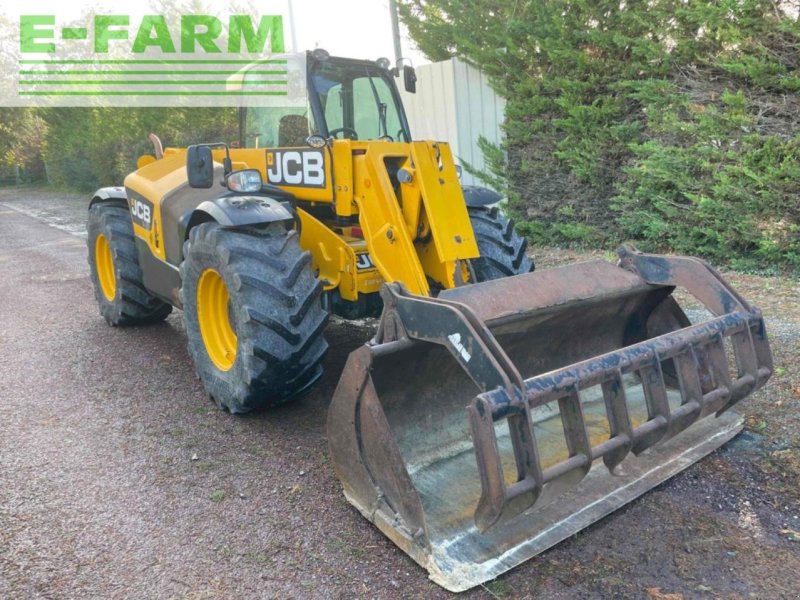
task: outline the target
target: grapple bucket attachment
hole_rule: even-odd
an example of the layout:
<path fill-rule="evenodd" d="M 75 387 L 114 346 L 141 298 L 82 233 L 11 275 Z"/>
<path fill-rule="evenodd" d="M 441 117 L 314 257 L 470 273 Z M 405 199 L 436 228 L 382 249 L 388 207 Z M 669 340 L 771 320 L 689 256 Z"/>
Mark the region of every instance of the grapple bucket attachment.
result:
<path fill-rule="evenodd" d="M 705 262 L 692 258 L 648 255 L 621 248 L 619 265 L 596 261 L 447 290 L 434 299 L 410 295 L 398 284 L 383 286 L 384 311 L 376 338 L 351 354 L 329 410 L 328 431 L 332 459 L 348 500 L 426 570 L 435 582 L 452 591 L 462 591 L 494 577 L 591 524 L 716 449 L 741 429 L 741 420 L 730 408 L 767 381 L 773 365 L 761 313 L 750 306 Z M 710 317 L 692 324 L 671 294 L 676 287 L 683 288 L 705 305 Z"/>

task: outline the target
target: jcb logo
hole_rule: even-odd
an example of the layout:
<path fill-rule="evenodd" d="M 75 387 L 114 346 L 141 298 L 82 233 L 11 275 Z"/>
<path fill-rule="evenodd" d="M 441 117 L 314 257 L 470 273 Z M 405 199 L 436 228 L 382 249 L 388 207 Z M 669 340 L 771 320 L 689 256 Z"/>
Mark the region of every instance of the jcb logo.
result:
<path fill-rule="evenodd" d="M 152 204 L 143 199 L 130 199 L 129 204 L 132 220 L 137 224 L 147 229 L 150 229 L 152 222 Z"/>
<path fill-rule="evenodd" d="M 361 253 L 356 256 L 356 265 L 358 271 L 373 269 L 375 268 L 371 258 L 368 253 Z"/>
<path fill-rule="evenodd" d="M 304 187 L 325 187 L 325 176 L 324 155 L 322 150 L 312 149 L 308 150 L 274 151 L 267 151 L 267 172 L 269 184 L 280 185 Z"/>

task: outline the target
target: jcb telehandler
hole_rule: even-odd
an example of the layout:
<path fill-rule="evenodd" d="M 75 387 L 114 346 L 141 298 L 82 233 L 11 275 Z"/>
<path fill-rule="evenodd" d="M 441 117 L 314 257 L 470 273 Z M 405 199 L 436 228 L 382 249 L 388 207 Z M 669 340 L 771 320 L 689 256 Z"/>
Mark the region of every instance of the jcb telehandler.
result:
<path fill-rule="evenodd" d="M 208 394 L 223 408 L 239 413 L 280 403 L 308 389 L 319 378 L 327 345 L 323 335 L 329 312 L 348 317 L 382 314 L 373 340 L 351 354 L 329 408 L 328 433 L 332 459 L 348 500 L 445 587 L 458 592 L 490 579 L 594 522 L 718 447 L 742 429 L 741 418 L 729 409 L 768 380 L 773 364 L 762 317 L 707 264 L 695 258 L 649 255 L 621 248 L 617 265 L 598 260 L 534 273 L 525 242 L 495 205 L 499 196 L 485 189 L 462 187 L 448 144 L 412 139 L 389 62 L 341 59 L 318 52 L 282 57 L 289 68 L 287 95 L 269 96 L 242 110 L 240 149 L 212 143 L 163 150 L 155 137 L 156 155 L 143 158 L 121 187 L 100 189 L 90 203 L 88 227 L 89 263 L 101 314 L 113 326 L 164 320 L 174 306 L 182 309 L 190 353 Z M 681 286 L 707 309 L 693 311 L 692 323 L 671 293 Z M 414 87 L 413 70 L 402 70 L 408 90 Z"/>

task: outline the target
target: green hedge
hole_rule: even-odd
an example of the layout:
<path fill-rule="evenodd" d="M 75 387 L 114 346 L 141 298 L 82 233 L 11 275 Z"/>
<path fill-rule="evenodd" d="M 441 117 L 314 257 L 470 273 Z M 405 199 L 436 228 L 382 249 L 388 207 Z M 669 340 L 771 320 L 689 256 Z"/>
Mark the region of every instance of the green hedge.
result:
<path fill-rule="evenodd" d="M 485 0 L 402 0 L 402 16 L 416 42 L 433 60 L 458 55 L 487 73 L 499 94 L 507 99 L 504 148 L 488 152 L 494 183 L 502 172 L 510 205 L 525 233 L 536 242 L 611 245 L 630 239 L 647 249 L 695 254 L 736 266 L 800 267 L 800 179 L 797 166 L 800 123 L 800 73 L 800 28 L 795 14 L 781 12 L 781 3 L 761 0 L 724 0 L 713 2 L 658 0 L 620 2 L 558 0 L 496 3 Z"/>

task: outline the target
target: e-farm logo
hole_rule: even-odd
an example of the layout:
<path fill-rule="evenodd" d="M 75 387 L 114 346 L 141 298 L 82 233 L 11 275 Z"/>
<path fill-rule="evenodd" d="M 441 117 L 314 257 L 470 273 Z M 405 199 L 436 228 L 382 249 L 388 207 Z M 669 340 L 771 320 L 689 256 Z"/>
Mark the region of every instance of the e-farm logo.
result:
<path fill-rule="evenodd" d="M 179 40 L 180 53 L 195 53 L 199 49 L 210 54 L 223 52 L 218 42 L 223 32 L 223 23 L 219 17 L 208 15 L 181 15 L 179 32 L 171 31 L 166 17 L 161 15 L 146 15 L 141 19 L 129 50 L 134 54 L 141 54 L 152 48 L 157 48 L 166 55 L 173 55 L 177 53 L 176 39 Z M 272 52 L 284 52 L 282 15 L 261 16 L 257 27 L 249 15 L 230 15 L 228 22 L 227 53 L 241 53 L 243 45 L 250 53 L 263 53 L 269 39 Z M 55 36 L 56 15 L 20 15 L 20 53 L 51 53 L 56 51 Z M 108 54 L 111 40 L 131 42 L 130 28 L 131 18 L 126 15 L 94 15 L 92 37 L 93 49 L 96 54 Z M 62 40 L 89 40 L 89 29 L 85 27 L 70 27 L 62 26 L 60 30 Z"/>
<path fill-rule="evenodd" d="M 65 18 L 55 14 L 18 14 L 12 21 L 6 14 L 6 23 L 18 24 L 18 31 L 1 46 L 14 52 L 17 68 L 1 65 L 7 80 L 12 73 L 17 76 L 1 99 L 0 105 L 101 106 L 150 106 L 189 105 L 222 106 L 241 105 L 244 97 L 285 97 L 289 95 L 291 62 L 284 52 L 284 15 L 280 14 L 183 14 L 172 8 L 165 8 L 168 14 L 127 14 L 119 9 L 121 1 L 108 12 L 88 12 L 78 17 Z M 304 72 L 293 77 L 297 81 L 304 81 Z"/>

